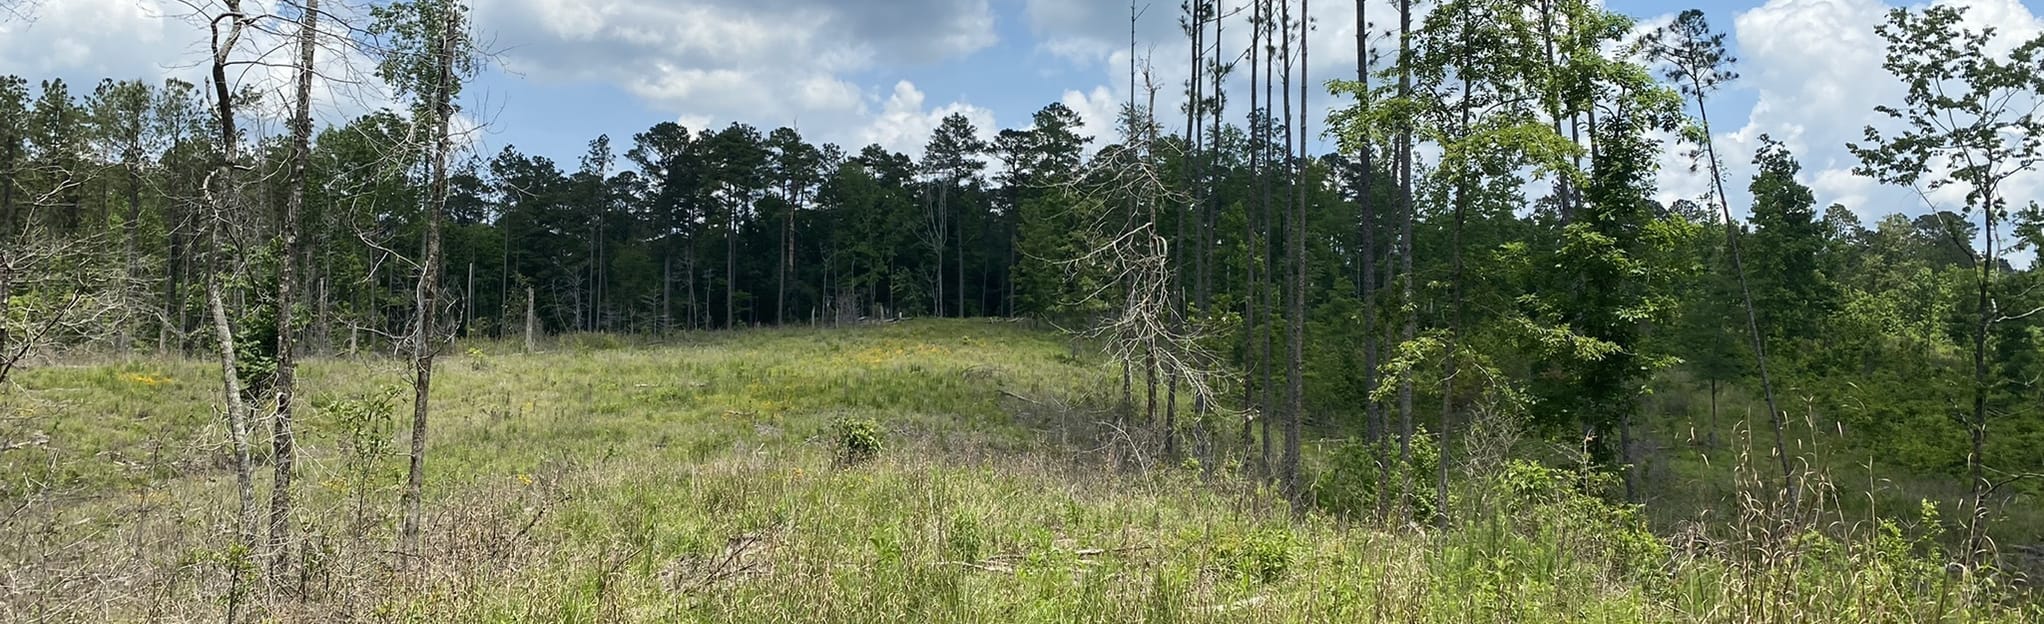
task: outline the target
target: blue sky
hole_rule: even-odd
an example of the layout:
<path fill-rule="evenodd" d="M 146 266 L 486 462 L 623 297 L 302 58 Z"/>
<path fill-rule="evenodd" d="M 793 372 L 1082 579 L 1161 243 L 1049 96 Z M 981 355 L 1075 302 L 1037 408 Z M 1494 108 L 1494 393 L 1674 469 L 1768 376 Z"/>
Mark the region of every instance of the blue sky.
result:
<path fill-rule="evenodd" d="M 1127 4 L 1109 0 L 471 0 L 479 29 L 498 54 L 470 94 L 467 115 L 485 126 L 471 144 L 486 157 L 509 144 L 572 166 L 590 138 L 606 132 L 622 150 L 633 134 L 663 120 L 711 130 L 737 120 L 760 127 L 797 126 L 812 140 L 856 148 L 871 142 L 914 155 L 943 115 L 964 112 L 989 136 L 1001 128 L 1025 125 L 1031 112 L 1050 102 L 1063 102 L 1088 118 L 1088 129 L 1105 134 L 1109 115 L 1127 95 Z M 1804 179 L 1823 203 L 1842 202 L 1869 220 L 1892 212 L 1921 213 L 1927 208 L 1914 194 L 1850 175 L 1854 162 L 1843 146 L 1874 119 L 1874 104 L 1899 100 L 1900 88 L 1879 69 L 1881 43 L 1871 29 L 1898 0 L 1700 0 L 1688 3 L 1608 0 L 1611 7 L 1650 24 L 1686 7 L 1703 8 L 1714 26 L 1731 34 L 1743 77 L 1713 103 L 1714 129 L 1729 167 L 1734 208 L 1743 204 L 1748 162 L 1763 133 L 1785 142 L 1805 163 Z M 39 78 L 59 75 L 86 89 L 100 77 L 196 77 L 204 28 L 181 18 L 182 0 L 42 0 L 37 21 L 0 24 L 0 72 Z M 1312 74 L 1315 80 L 1353 75 L 1353 2 L 1315 1 Z M 1154 0 L 1138 30 L 1162 85 L 1176 85 L 1186 73 L 1182 39 L 1176 29 L 1177 0 Z M 1939 0 L 1968 7 L 1974 24 L 1993 24 L 2011 40 L 2044 32 L 2044 0 Z M 384 102 L 373 90 L 334 83 L 318 110 L 329 121 L 340 121 Z M 1707 185 L 1674 149 L 1663 159 L 1661 200 L 1700 196 Z M 361 58 L 330 59 L 335 75 L 363 77 Z M 2012 181 L 2017 194 L 2044 194 L 2044 174 Z M 275 72 L 240 78 L 260 88 L 276 88 L 285 76 Z M 1388 25 L 1391 0 L 1370 0 L 1370 17 Z M 1159 96 L 1167 127 L 1178 104 L 1169 86 Z M 1237 23 L 1225 43 L 1239 50 L 1247 29 Z M 1323 113 L 1341 101 L 1316 94 L 1313 108 Z M 1238 96 L 1230 110 L 1243 111 L 1247 96 Z"/>

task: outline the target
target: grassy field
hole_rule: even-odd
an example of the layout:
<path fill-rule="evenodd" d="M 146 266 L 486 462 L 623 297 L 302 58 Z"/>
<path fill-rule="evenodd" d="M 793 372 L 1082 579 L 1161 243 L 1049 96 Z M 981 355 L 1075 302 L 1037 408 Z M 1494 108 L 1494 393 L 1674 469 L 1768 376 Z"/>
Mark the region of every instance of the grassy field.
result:
<path fill-rule="evenodd" d="M 302 368 L 311 407 L 302 414 L 303 469 L 291 572 L 247 596 L 257 620 L 295 622 L 1453 622 L 2044 621 L 2044 608 L 2008 592 L 2007 578 L 1946 569 L 1931 537 L 1897 522 L 1823 531 L 1728 515 L 1722 531 L 1650 533 L 1642 513 L 1577 493 L 1584 474 L 1497 457 L 1456 487 L 1455 530 L 1385 527 L 1315 510 L 1301 513 L 1225 465 L 1168 462 L 1140 471 L 1113 422 L 1121 370 L 1056 335 L 1002 322 L 927 321 L 839 330 L 776 330 L 707 334 L 641 345 L 606 336 L 567 336 L 528 356 L 511 344 L 462 344 L 436 375 L 423 547 L 415 554 L 392 551 L 409 396 L 402 365 L 382 360 L 319 359 Z M 255 564 L 233 545 L 233 473 L 217 401 L 218 371 L 200 360 L 150 360 L 32 369 L 0 398 L 0 621 L 220 621 L 229 598 L 229 572 Z M 1333 474 L 1334 445 L 1319 445 L 1314 474 Z"/>

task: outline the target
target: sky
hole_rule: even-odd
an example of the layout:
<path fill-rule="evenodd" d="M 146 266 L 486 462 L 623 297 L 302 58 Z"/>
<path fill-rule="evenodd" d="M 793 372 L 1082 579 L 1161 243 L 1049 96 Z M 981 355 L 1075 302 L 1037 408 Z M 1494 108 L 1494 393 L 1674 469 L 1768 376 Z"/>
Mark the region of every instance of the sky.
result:
<path fill-rule="evenodd" d="M 763 129 L 792 126 L 814 142 L 834 142 L 852 151 L 871 142 L 915 156 L 943 116 L 964 112 L 988 138 L 1001 128 L 1027 127 L 1031 113 L 1054 101 L 1075 109 L 1105 142 L 1114 109 L 1128 97 L 1128 5 L 1110 0 L 471 0 L 477 31 L 492 55 L 466 96 L 464 118 L 477 128 L 470 145 L 486 157 L 510 145 L 572 167 L 590 139 L 606 133 L 620 146 L 654 123 L 673 120 L 698 131 L 741 121 Z M 1926 198 L 1851 174 L 1855 161 L 1843 146 L 1876 120 L 1874 105 L 1900 101 L 1901 87 L 1881 70 L 1882 43 L 1873 30 L 1894 0 L 1695 0 L 1689 3 L 1607 0 L 1609 6 L 1649 27 L 1685 8 L 1702 8 L 1713 26 L 1728 33 L 1741 78 L 1711 102 L 1713 129 L 1728 167 L 1730 204 L 1741 213 L 1752 155 L 1765 134 L 1783 142 L 1803 161 L 1802 182 L 1814 188 L 1819 204 L 1844 203 L 1870 223 L 1884 214 L 1926 212 Z M 40 0 L 32 19 L 0 22 L 0 71 L 36 80 L 62 76 L 81 94 L 101 78 L 200 78 L 205 29 L 187 18 L 187 4 L 217 0 Z M 1176 0 L 1137 0 L 1150 3 L 1137 26 L 1138 56 L 1149 56 L 1160 85 L 1160 112 L 1168 129 L 1179 104 L 1173 93 L 1188 71 Z M 1353 2 L 1315 1 L 1310 77 L 1314 81 L 1354 76 L 1356 8 Z M 328 123 L 338 123 L 389 101 L 369 87 L 366 60 L 329 57 L 318 113 Z M 1997 27 L 2003 43 L 2044 33 L 2044 0 L 1939 0 L 1968 8 L 1969 23 Z M 1659 200 L 1701 197 L 1708 183 L 1673 146 L 1663 157 Z M 1347 103 L 1317 90 L 1311 100 L 1313 133 L 1324 128 L 1325 113 Z M 1371 0 L 1365 11 L 1376 32 L 1396 22 L 1389 0 Z M 2044 172 L 2010 181 L 2015 197 L 2044 197 Z M 284 84 L 284 69 L 257 69 L 235 78 L 263 88 Z M 1237 20 L 1223 43 L 1236 50 L 1246 45 L 1246 26 Z M 1949 208 L 1959 197 L 1933 193 L 1929 202 Z M 1230 107 L 1238 117 L 1248 98 L 1238 93 Z M 1246 72 L 1238 72 L 1233 89 L 1245 88 Z"/>

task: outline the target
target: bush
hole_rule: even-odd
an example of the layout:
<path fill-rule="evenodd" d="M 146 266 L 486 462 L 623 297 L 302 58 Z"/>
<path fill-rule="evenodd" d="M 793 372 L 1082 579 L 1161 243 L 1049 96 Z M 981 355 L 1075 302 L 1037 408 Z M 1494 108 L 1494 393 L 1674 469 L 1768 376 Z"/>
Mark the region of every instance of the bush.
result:
<path fill-rule="evenodd" d="M 1244 534 L 1231 535 L 1215 540 L 1212 554 L 1239 577 L 1254 580 L 1261 583 L 1273 583 L 1285 578 L 1293 564 L 1299 540 L 1290 532 L 1281 528 L 1267 528 Z"/>
<path fill-rule="evenodd" d="M 1345 441 L 1323 464 L 1307 466 L 1308 491 L 1315 506 L 1332 514 L 1354 518 L 1373 517 L 1379 494 L 1379 469 L 1376 459 L 1380 450 L 1393 464 L 1388 482 L 1395 493 L 1403 478 L 1415 491 L 1411 502 L 1414 519 L 1428 519 L 1434 516 L 1434 487 L 1438 454 L 1434 439 L 1421 428 L 1413 436 L 1411 458 L 1402 473 L 1396 465 L 1399 453 L 1396 440 L 1389 437 L 1375 444 L 1360 440 Z"/>
<path fill-rule="evenodd" d="M 883 449 L 883 431 L 876 419 L 840 417 L 833 422 L 833 432 L 839 463 L 843 465 L 857 464 L 875 458 Z"/>

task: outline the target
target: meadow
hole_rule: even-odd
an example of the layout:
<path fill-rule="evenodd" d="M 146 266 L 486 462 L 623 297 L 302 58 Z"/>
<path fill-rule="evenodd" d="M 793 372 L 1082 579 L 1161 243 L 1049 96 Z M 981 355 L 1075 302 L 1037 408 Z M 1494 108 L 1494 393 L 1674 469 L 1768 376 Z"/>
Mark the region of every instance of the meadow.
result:
<path fill-rule="evenodd" d="M 1612 501 L 1608 472 L 1471 446 L 1460 462 L 1447 530 L 1344 511 L 1354 445 L 1326 439 L 1311 445 L 1308 468 L 1320 506 L 1294 510 L 1229 450 L 1206 462 L 1145 454 L 1139 427 L 1117 411 L 1121 368 L 1064 336 L 1007 321 L 922 321 L 841 329 L 784 329 L 700 333 L 654 341 L 598 335 L 561 335 L 529 355 L 516 343 L 468 342 L 451 349 L 436 380 L 427 469 L 425 541 L 416 554 L 393 548 L 409 392 L 401 363 L 377 357 L 313 359 L 301 369 L 310 407 L 301 418 L 301 487 L 289 576 L 241 597 L 227 583 L 236 568 L 257 575 L 256 555 L 234 547 L 234 473 L 218 405 L 218 369 L 201 360 L 147 359 L 35 367 L 0 398 L 0 622 L 218 621 L 228 600 L 246 600 L 264 622 L 2040 622 L 2044 607 L 2015 575 L 1951 566 L 1936 505 L 1863 517 L 1836 493 L 1784 515 L 1743 482 L 1738 462 L 1680 459 L 1681 475 L 1722 474 L 1722 486 L 1691 495 L 1725 507 L 1707 523 L 1683 523 Z M 1501 425 L 1471 439 L 1506 448 L 1534 444 Z"/>

